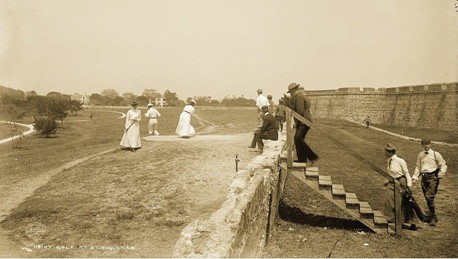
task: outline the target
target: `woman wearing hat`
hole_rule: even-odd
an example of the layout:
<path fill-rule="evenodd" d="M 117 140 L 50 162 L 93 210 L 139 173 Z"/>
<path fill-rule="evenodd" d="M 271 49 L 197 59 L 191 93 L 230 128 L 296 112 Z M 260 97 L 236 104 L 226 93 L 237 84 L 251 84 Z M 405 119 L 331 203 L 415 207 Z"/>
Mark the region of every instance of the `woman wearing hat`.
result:
<path fill-rule="evenodd" d="M 158 130 L 157 132 L 158 124 L 158 117 L 162 116 L 161 115 L 157 109 L 153 108 L 153 104 L 149 103 L 147 107 L 149 108 L 145 115 L 146 118 L 149 118 L 148 125 L 148 131 L 149 135 L 152 135 L 154 132 L 154 135 L 158 136 L 159 134 Z"/>
<path fill-rule="evenodd" d="M 137 149 L 141 148 L 140 128 L 139 123 L 141 119 L 141 112 L 138 108 L 137 110 L 138 104 L 137 102 L 132 102 L 132 109 L 127 112 L 126 117 L 125 130 L 120 143 L 123 149 L 129 149 L 133 151 L 137 150 Z"/>
<path fill-rule="evenodd" d="M 194 105 L 195 107 L 196 101 L 194 100 L 190 100 L 187 105 L 186 104 L 180 116 L 179 121 L 176 129 L 176 133 L 182 138 L 189 138 L 195 135 L 195 130 L 191 124 L 191 115 L 195 110 Z"/>

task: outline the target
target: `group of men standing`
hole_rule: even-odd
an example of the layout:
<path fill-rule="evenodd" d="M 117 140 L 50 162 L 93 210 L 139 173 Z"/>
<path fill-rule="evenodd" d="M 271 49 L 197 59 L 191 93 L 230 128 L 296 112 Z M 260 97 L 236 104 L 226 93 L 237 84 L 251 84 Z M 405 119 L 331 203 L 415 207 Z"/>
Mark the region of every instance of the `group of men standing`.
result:
<path fill-rule="evenodd" d="M 434 227 L 438 221 L 434 201 L 438 188 L 440 180 L 448 169 L 445 161 L 440 153 L 431 149 L 431 141 L 424 138 L 421 142 L 424 150 L 418 154 L 415 170 L 413 176 L 410 176 L 406 162 L 401 158 L 396 155 L 396 149 L 392 144 L 387 144 L 384 149 L 388 159 L 387 164 L 387 172 L 393 179 L 386 183 L 387 196 L 385 204 L 389 207 L 387 211 L 393 212 L 389 216 L 388 221 L 394 222 L 394 182 L 398 181 L 400 185 L 400 189 L 402 200 L 401 210 L 402 220 L 411 230 L 416 230 L 416 226 L 414 216 L 415 211 L 421 220 Z M 304 118 L 306 123 L 294 117 L 296 132 L 295 130 L 294 142 L 296 149 L 297 162 L 304 163 L 311 162 L 310 166 L 314 167 L 319 157 L 305 141 L 305 137 L 308 132 L 313 121 L 311 113 L 311 103 L 304 90 L 296 83 L 291 83 L 288 87 L 288 93 L 290 94 L 289 107 Z M 262 94 L 262 89 L 258 89 L 256 103 L 258 110 L 257 116 L 258 120 L 258 126 L 254 131 L 254 135 L 249 149 L 255 149 L 258 145 L 258 151 L 262 151 L 264 147 L 263 139 L 274 140 L 278 140 L 278 130 L 282 131 L 284 122 L 286 118 L 285 110 L 282 99 L 279 100 L 279 105 L 275 106 L 270 95 L 266 97 Z M 417 181 L 421 175 L 421 186 L 429 211 L 428 215 L 425 216 L 412 196 L 412 183 Z M 371 124 L 368 117 L 365 122 L 367 127 Z"/>
<path fill-rule="evenodd" d="M 258 119 L 258 126 L 254 131 L 254 135 L 251 144 L 249 148 L 255 149 L 257 143 L 259 152 L 264 149 L 263 139 L 274 140 L 278 140 L 278 130 L 283 131 L 283 124 L 285 121 L 286 113 L 282 97 L 279 101 L 279 105 L 275 106 L 270 95 L 266 97 L 263 94 L 262 88 L 257 90 L 258 96 L 256 100 L 256 105 L 258 109 L 257 117 Z M 295 118 L 295 122 L 296 132 L 294 138 L 296 149 L 297 160 L 295 162 L 305 163 L 310 162 L 312 167 L 314 166 L 319 157 L 310 147 L 305 141 L 305 137 L 310 127 L 310 126 Z M 304 90 L 296 83 L 291 83 L 288 87 L 288 93 L 290 93 L 291 108 L 296 112 L 312 123 L 314 122 L 310 111 L 311 103 Z"/>
<path fill-rule="evenodd" d="M 419 219 L 427 223 L 431 226 L 435 226 L 438 221 L 434 200 L 437 193 L 440 180 L 445 174 L 447 170 L 446 162 L 440 153 L 431 148 L 431 141 L 427 138 L 420 141 L 423 149 L 417 156 L 415 168 L 413 176 L 410 175 L 406 162 L 401 158 L 396 155 L 396 148 L 391 144 L 387 144 L 384 149 L 387 160 L 387 168 L 388 174 L 394 179 L 385 184 L 387 192 L 387 209 L 391 212 L 389 216 L 388 221 L 394 222 L 394 181 L 398 181 L 400 186 L 400 193 L 402 198 L 401 205 L 401 222 L 412 230 L 417 230 L 416 221 L 413 214 L 416 213 Z M 412 195 L 412 184 L 416 182 L 421 175 L 421 186 L 429 211 L 428 215 L 424 215 Z"/>

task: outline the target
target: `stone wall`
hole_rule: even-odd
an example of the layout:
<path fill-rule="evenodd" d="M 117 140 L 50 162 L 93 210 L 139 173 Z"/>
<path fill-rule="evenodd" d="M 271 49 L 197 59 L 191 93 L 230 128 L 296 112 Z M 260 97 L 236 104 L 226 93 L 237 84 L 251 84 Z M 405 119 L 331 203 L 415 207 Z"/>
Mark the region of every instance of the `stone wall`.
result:
<path fill-rule="evenodd" d="M 245 169 L 238 171 L 232 183 L 226 200 L 220 209 L 213 213 L 209 220 L 198 220 L 191 223 L 182 230 L 181 235 L 175 246 L 173 257 L 212 257 L 216 258 L 229 257 L 260 257 L 268 238 L 268 234 L 273 225 L 277 212 L 281 190 L 285 180 L 285 172 L 281 173 L 278 165 L 279 157 L 285 141 L 285 136 L 281 135 L 279 141 L 270 141 L 265 144 L 264 152 L 249 163 Z"/>
<path fill-rule="evenodd" d="M 437 84 L 388 88 L 340 88 L 335 90 L 307 91 L 308 96 L 312 99 L 312 113 L 315 117 L 349 119 L 353 121 L 362 122 L 368 115 L 373 123 L 407 127 L 428 128 L 438 128 L 448 130 L 458 130 L 458 82 L 454 83 Z"/>

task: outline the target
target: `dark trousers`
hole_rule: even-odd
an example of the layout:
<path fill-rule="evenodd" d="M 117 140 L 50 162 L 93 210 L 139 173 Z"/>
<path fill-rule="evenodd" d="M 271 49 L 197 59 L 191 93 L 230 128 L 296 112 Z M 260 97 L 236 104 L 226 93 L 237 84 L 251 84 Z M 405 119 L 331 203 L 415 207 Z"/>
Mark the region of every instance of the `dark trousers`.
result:
<path fill-rule="evenodd" d="M 435 172 L 434 173 L 422 174 L 422 180 L 421 185 L 424 196 L 427 203 L 427 205 L 430 211 L 430 216 L 434 218 L 436 218 L 435 207 L 434 202 L 435 196 L 437 193 L 439 182 L 438 174 L 439 173 Z"/>
<path fill-rule="evenodd" d="M 254 133 L 252 141 L 250 147 L 255 148 L 257 143 L 258 149 L 263 150 L 264 146 L 263 139 L 277 140 L 278 139 L 273 139 L 268 136 L 268 132 L 262 132 L 262 134 L 259 130 L 255 130 Z"/>
<path fill-rule="evenodd" d="M 414 212 L 413 208 L 406 195 L 407 186 L 407 182 L 405 177 L 401 177 L 396 181 L 399 181 L 400 187 L 400 194 L 402 198 L 401 201 L 401 211 L 402 223 L 414 223 Z M 394 199 L 394 182 L 390 181 L 385 184 L 386 190 L 386 196 L 387 194 L 385 205 L 389 213 L 386 215 L 389 216 L 389 221 L 394 222 L 394 208 L 395 204 Z"/>
<path fill-rule="evenodd" d="M 315 161 L 318 159 L 318 155 L 311 149 L 305 141 L 305 137 L 307 133 L 310 128 L 307 125 L 303 124 L 297 124 L 296 128 L 296 132 L 294 138 L 294 142 L 296 147 L 296 151 L 297 157 L 299 162 Z"/>

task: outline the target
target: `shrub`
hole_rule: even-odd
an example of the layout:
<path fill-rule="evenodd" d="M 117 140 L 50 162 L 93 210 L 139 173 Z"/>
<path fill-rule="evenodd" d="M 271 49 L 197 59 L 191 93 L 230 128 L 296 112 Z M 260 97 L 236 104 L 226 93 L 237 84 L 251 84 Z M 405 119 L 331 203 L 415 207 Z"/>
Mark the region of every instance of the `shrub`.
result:
<path fill-rule="evenodd" d="M 34 129 L 38 131 L 42 137 L 48 137 L 52 134 L 54 134 L 57 130 L 58 125 L 54 118 L 46 117 L 38 117 L 33 116 L 34 120 Z"/>

